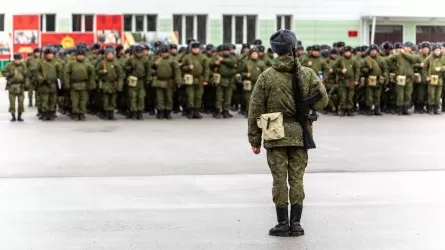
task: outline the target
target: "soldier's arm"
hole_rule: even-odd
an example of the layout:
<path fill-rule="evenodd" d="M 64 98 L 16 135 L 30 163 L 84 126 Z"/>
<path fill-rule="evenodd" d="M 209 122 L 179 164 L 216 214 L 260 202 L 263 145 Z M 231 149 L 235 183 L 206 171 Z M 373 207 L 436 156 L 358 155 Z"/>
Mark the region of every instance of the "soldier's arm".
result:
<path fill-rule="evenodd" d="M 118 76 L 117 89 L 118 91 L 122 91 L 123 89 L 124 82 L 125 78 L 125 73 L 121 65 L 119 64 L 120 63 L 116 64 L 116 69 Z"/>
<path fill-rule="evenodd" d="M 320 93 L 322 97 L 312 105 L 312 108 L 316 110 L 321 110 L 325 108 L 328 104 L 329 100 L 327 92 L 325 87 L 323 83 L 319 79 L 316 74 L 313 70 L 308 70 L 307 73 L 303 75 L 305 79 L 303 79 L 303 82 L 308 82 L 310 86 L 309 91 L 309 96 L 316 94 L 318 92 Z"/>
<path fill-rule="evenodd" d="M 100 78 L 100 77 L 105 75 L 106 74 L 104 70 L 103 65 L 102 63 L 99 63 L 95 65 L 95 69 L 96 75 L 97 76 Z"/>
<path fill-rule="evenodd" d="M 177 61 L 181 63 L 178 63 L 181 71 L 185 73 L 188 73 L 192 71 L 190 70 L 189 65 L 190 65 L 186 57 L 185 57 L 180 61 Z"/>
<path fill-rule="evenodd" d="M 202 56 L 203 60 L 202 60 L 204 72 L 204 81 L 207 82 L 209 81 L 210 73 L 209 60 L 204 56 Z"/>
<path fill-rule="evenodd" d="M 132 59 L 130 58 L 127 60 L 126 60 L 124 65 L 123 68 L 127 73 L 128 74 L 132 73 L 131 72 L 133 67 L 132 66 Z"/>
<path fill-rule="evenodd" d="M 248 138 L 249 142 L 252 147 L 257 147 L 257 148 L 261 147 L 262 141 L 262 131 L 257 125 L 257 118 L 261 116 L 262 114 L 266 113 L 266 99 L 265 82 L 266 80 L 264 74 L 261 74 L 258 79 L 253 89 L 250 101 L 250 106 L 245 108 L 249 108 L 248 117 Z"/>
<path fill-rule="evenodd" d="M 153 60 L 146 60 L 145 65 L 146 79 L 146 83 L 147 85 L 151 84 L 153 77 L 153 68 L 152 63 L 153 65 Z"/>
<path fill-rule="evenodd" d="M 223 64 L 229 67 L 232 67 L 230 68 L 236 67 L 236 58 L 231 56 L 224 58 L 221 62 L 221 64 Z"/>
<path fill-rule="evenodd" d="M 334 65 L 334 71 L 338 74 L 342 75 L 343 74 L 342 72 L 343 66 L 341 64 L 341 59 L 337 59 Z"/>
<path fill-rule="evenodd" d="M 247 78 L 247 72 L 248 74 L 247 70 L 248 72 L 247 67 L 247 61 L 245 61 L 241 63 L 240 69 L 239 71 L 242 77 Z"/>
<path fill-rule="evenodd" d="M 11 77 L 13 73 L 12 74 L 10 69 L 11 67 L 11 63 L 9 63 L 2 69 L 1 74 L 2 72 L 2 76 L 6 77 L 7 79 Z"/>
<path fill-rule="evenodd" d="M 415 63 L 413 65 L 414 68 L 421 69 L 421 60 L 419 55 L 415 55 L 416 59 Z"/>
<path fill-rule="evenodd" d="M 428 78 L 429 74 L 429 71 L 428 73 L 430 66 L 430 56 L 428 56 L 425 61 L 424 63 L 424 67 L 422 69 L 422 74 L 423 76 L 427 76 Z"/>
<path fill-rule="evenodd" d="M 414 64 L 412 65 L 416 64 L 417 60 L 418 57 L 415 55 L 408 53 L 402 53 L 401 55 L 405 58 L 412 64 Z"/>
<path fill-rule="evenodd" d="M 30 74 L 28 68 L 27 69 L 26 64 L 23 64 L 23 71 L 24 71 L 23 73 L 25 77 L 25 89 L 27 89 L 30 85 Z"/>
<path fill-rule="evenodd" d="M 389 78 L 389 73 L 388 66 L 386 62 L 386 61 L 381 58 L 380 59 L 380 63 L 379 67 L 380 66 L 382 70 L 383 76 L 385 80 Z"/>
<path fill-rule="evenodd" d="M 175 59 L 174 61 L 173 59 L 172 64 L 174 75 L 174 79 L 176 84 L 180 84 L 182 82 L 181 75 L 181 71 L 179 65 L 179 64 Z"/>
<path fill-rule="evenodd" d="M 44 79 L 45 81 L 42 71 L 42 67 L 43 67 L 42 63 L 39 63 L 35 69 L 35 74 L 37 83 L 39 84 L 43 83 Z"/>
<path fill-rule="evenodd" d="M 96 81 L 96 76 L 95 71 L 92 65 L 91 64 L 87 64 L 87 66 L 89 77 L 88 76 L 89 80 L 89 88 L 92 89 L 96 89 L 97 86 Z"/>

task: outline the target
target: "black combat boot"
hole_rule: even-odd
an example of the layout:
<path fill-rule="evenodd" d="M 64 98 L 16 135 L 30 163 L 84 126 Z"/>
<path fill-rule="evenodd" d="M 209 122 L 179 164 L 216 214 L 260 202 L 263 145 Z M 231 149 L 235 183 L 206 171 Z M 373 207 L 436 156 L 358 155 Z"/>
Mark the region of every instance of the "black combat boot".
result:
<path fill-rule="evenodd" d="M 116 120 L 115 113 L 115 111 L 113 110 L 109 111 L 107 112 L 109 112 L 109 116 L 108 119 L 111 120 Z"/>
<path fill-rule="evenodd" d="M 409 107 L 410 106 L 403 106 L 403 115 L 410 115 L 412 114 L 408 111 Z"/>
<path fill-rule="evenodd" d="M 52 121 L 55 120 L 56 116 L 55 111 L 51 111 L 50 113 L 49 111 L 48 120 Z"/>
<path fill-rule="evenodd" d="M 427 108 L 428 111 L 427 111 L 429 115 L 433 115 L 433 109 L 431 105 L 430 104 Z"/>
<path fill-rule="evenodd" d="M 226 119 L 230 118 L 229 113 L 227 110 L 224 110 L 222 113 L 223 118 Z"/>
<path fill-rule="evenodd" d="M 375 106 L 374 111 L 374 115 L 377 116 L 382 116 L 383 115 L 380 111 L 380 107 L 379 106 Z"/>
<path fill-rule="evenodd" d="M 300 224 L 303 206 L 298 204 L 294 204 L 296 205 L 291 205 L 290 224 L 290 235 L 293 236 L 299 236 L 304 235 L 304 230 L 301 226 Z"/>
<path fill-rule="evenodd" d="M 136 116 L 137 120 L 144 120 L 143 116 L 143 112 L 141 111 L 137 111 L 137 115 Z"/>
<path fill-rule="evenodd" d="M 38 116 L 39 120 L 42 115 L 42 113 L 40 109 L 38 109 L 38 111 L 36 115 L 37 118 Z"/>
<path fill-rule="evenodd" d="M 24 120 L 22 118 L 22 113 L 18 113 L 17 121 L 19 122 L 23 122 Z"/>
<path fill-rule="evenodd" d="M 189 113 L 189 109 L 184 106 L 182 112 L 182 116 L 187 116 Z"/>
<path fill-rule="evenodd" d="M 188 113 L 186 117 L 188 119 L 193 119 L 194 117 L 194 113 L 196 109 L 192 108 L 190 108 L 189 110 L 188 108 Z"/>
<path fill-rule="evenodd" d="M 354 115 L 354 114 L 353 111 L 354 113 L 353 109 L 347 109 L 347 116 L 353 117 Z"/>
<path fill-rule="evenodd" d="M 29 101 L 28 107 L 33 107 L 33 102 L 31 98 Z"/>
<path fill-rule="evenodd" d="M 432 106 L 434 107 L 434 114 L 436 115 L 440 115 L 439 109 L 439 105 L 435 104 L 437 105 Z"/>
<path fill-rule="evenodd" d="M 368 111 L 367 109 L 366 115 L 368 116 L 372 116 L 374 112 L 373 113 L 372 107 L 367 107 Z"/>
<path fill-rule="evenodd" d="M 345 116 L 345 112 L 344 109 L 340 109 L 339 111 L 339 115 L 340 117 L 344 117 Z"/>
<path fill-rule="evenodd" d="M 403 115 L 403 107 L 401 106 L 397 106 L 396 109 L 397 115 Z"/>
<path fill-rule="evenodd" d="M 290 234 L 289 220 L 288 209 L 288 205 L 284 207 L 276 208 L 276 211 L 278 224 L 274 227 L 269 230 L 269 235 L 273 236 L 288 237 Z"/>
<path fill-rule="evenodd" d="M 229 118 L 232 118 L 234 116 L 227 110 L 226 112 Z"/>
<path fill-rule="evenodd" d="M 85 114 L 81 113 L 80 115 L 79 113 L 79 121 L 85 121 L 86 119 L 86 118 Z"/>
<path fill-rule="evenodd" d="M 164 112 L 163 110 L 158 110 L 156 117 L 156 118 L 160 120 L 164 119 L 164 115 L 165 117 Z"/>
<path fill-rule="evenodd" d="M 222 117 L 222 112 L 218 110 L 216 110 L 213 115 L 214 118 L 217 119 L 221 119 Z"/>
<path fill-rule="evenodd" d="M 445 113 L 445 106 L 443 105 L 442 104 L 441 112 L 444 113 Z M 443 102 L 445 103 L 444 100 Z"/>
<path fill-rule="evenodd" d="M 17 121 L 15 113 L 11 113 L 12 118 L 11 119 L 10 121 L 13 122 Z"/>
<path fill-rule="evenodd" d="M 172 120 L 172 114 L 171 116 L 172 111 L 170 110 L 166 110 L 165 113 L 165 118 L 168 120 Z"/>
<path fill-rule="evenodd" d="M 199 109 L 195 109 L 194 115 L 193 118 L 196 119 L 202 119 L 203 118 L 201 114 L 200 113 Z"/>

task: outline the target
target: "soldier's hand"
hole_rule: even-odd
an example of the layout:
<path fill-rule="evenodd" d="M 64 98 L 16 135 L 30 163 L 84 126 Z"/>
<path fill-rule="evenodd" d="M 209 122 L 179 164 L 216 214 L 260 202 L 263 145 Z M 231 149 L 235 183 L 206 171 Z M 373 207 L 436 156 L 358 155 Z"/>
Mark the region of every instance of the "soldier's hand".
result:
<path fill-rule="evenodd" d="M 427 77 L 426 80 L 428 83 L 430 81 L 430 77 Z"/>
<path fill-rule="evenodd" d="M 246 76 L 248 78 L 252 77 L 251 76 L 251 73 L 247 73 Z"/>
<path fill-rule="evenodd" d="M 202 82 L 203 87 L 204 86 L 207 86 L 208 84 L 208 82 Z"/>
<path fill-rule="evenodd" d="M 436 72 L 440 72 L 441 71 L 441 67 L 436 67 L 435 70 Z"/>
<path fill-rule="evenodd" d="M 333 71 L 333 69 L 331 68 L 329 68 L 329 73 L 332 73 Z"/>
<path fill-rule="evenodd" d="M 217 60 L 215 63 L 216 65 L 220 65 L 221 61 Z"/>
<path fill-rule="evenodd" d="M 343 68 L 342 71 L 343 74 L 347 72 L 347 69 L 345 68 Z"/>
<path fill-rule="evenodd" d="M 261 148 L 256 147 L 252 147 L 252 152 L 255 154 L 259 154 L 261 150 L 259 149 Z"/>
<path fill-rule="evenodd" d="M 424 63 L 422 63 L 424 62 L 420 63 L 420 67 L 423 68 L 424 67 Z"/>
<path fill-rule="evenodd" d="M 192 72 L 194 68 L 194 65 L 189 65 L 189 68 Z"/>

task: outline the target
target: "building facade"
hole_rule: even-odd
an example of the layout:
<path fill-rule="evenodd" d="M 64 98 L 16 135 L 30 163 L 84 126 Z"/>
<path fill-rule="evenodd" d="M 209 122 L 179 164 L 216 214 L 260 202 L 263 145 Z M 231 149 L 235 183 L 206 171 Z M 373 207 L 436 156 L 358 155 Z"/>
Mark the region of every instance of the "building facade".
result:
<path fill-rule="evenodd" d="M 374 41 L 378 43 L 386 40 L 419 42 L 424 40 L 437 41 L 445 41 L 445 13 L 439 8 L 418 8 L 418 5 L 403 4 L 398 0 L 339 0 L 335 1 L 323 0 L 302 1 L 284 0 L 277 2 L 270 0 L 225 0 L 221 1 L 211 0 L 204 1 L 198 0 L 179 1 L 99 0 L 56 1 L 50 0 L 23 0 L 16 4 L 12 2 L 3 6 L 0 12 L 0 31 L 12 32 L 12 16 L 16 14 L 41 14 L 40 25 L 41 32 L 95 32 L 95 14 L 122 14 L 124 31 L 133 32 L 153 31 L 158 32 L 177 32 L 179 36 L 179 43 L 184 43 L 187 38 L 194 37 L 204 43 L 218 44 L 225 42 L 239 44 L 252 41 L 257 38 L 267 41 L 271 33 L 280 28 L 293 29 L 304 45 L 317 44 L 331 44 L 335 41 L 344 41 L 350 45 L 370 44 L 372 36 L 373 19 L 375 23 L 375 32 Z"/>

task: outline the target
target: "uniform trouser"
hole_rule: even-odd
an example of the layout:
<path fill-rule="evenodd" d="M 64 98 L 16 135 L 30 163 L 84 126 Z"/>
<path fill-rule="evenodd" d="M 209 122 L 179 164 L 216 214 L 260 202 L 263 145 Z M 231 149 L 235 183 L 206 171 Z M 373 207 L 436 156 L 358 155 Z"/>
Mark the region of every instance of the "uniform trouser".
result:
<path fill-rule="evenodd" d="M 231 104 L 231 99 L 233 91 L 232 87 L 230 85 L 228 86 L 223 86 L 219 85 L 217 88 L 217 92 L 216 94 L 217 100 L 216 102 L 218 111 L 219 110 L 227 110 L 230 108 Z"/>
<path fill-rule="evenodd" d="M 303 179 L 308 160 L 308 154 L 306 150 L 300 147 L 278 147 L 276 148 L 271 148 L 267 149 L 267 159 L 273 178 L 273 186 L 272 191 L 273 201 L 277 207 L 282 207 L 288 205 L 290 201 L 290 205 L 298 204 L 302 205 L 305 197 Z"/>
<path fill-rule="evenodd" d="M 53 112 L 56 110 L 57 102 L 57 93 L 55 92 L 40 92 L 39 90 L 40 99 L 41 101 L 40 108 L 42 112 Z"/>
<path fill-rule="evenodd" d="M 88 90 L 71 90 L 71 94 L 72 112 L 74 114 L 85 114 L 86 112 L 87 105 L 88 101 Z"/>
<path fill-rule="evenodd" d="M 88 107 L 90 110 L 95 112 L 100 110 L 101 102 L 100 93 L 99 89 L 92 89 L 94 90 L 89 90 L 89 94 Z"/>
<path fill-rule="evenodd" d="M 132 112 L 140 111 L 144 111 L 145 107 L 145 98 L 146 94 L 144 86 L 139 86 L 139 83 L 138 86 L 134 87 L 129 87 L 128 92 L 128 98 L 130 110 Z"/>
<path fill-rule="evenodd" d="M 31 83 L 29 86 L 28 91 L 28 97 L 29 101 L 32 101 L 34 96 L 34 92 L 38 93 L 35 90 L 37 83 L 33 82 L 35 83 Z M 36 96 L 37 98 L 37 95 Z"/>
<path fill-rule="evenodd" d="M 156 96 L 157 104 L 156 106 L 157 110 L 166 110 L 171 111 L 173 108 L 173 89 L 171 88 L 156 88 Z"/>
<path fill-rule="evenodd" d="M 189 108 L 193 108 L 200 109 L 202 105 L 203 87 L 201 84 L 192 84 L 194 85 L 190 85 L 186 86 L 187 100 L 187 107 Z"/>
<path fill-rule="evenodd" d="M 248 114 L 249 107 L 250 103 L 250 99 L 251 97 L 252 91 L 247 91 L 243 90 L 244 107 L 246 107 L 245 110 L 246 114 Z M 253 85 L 252 88 L 253 90 Z"/>
<path fill-rule="evenodd" d="M 114 111 L 116 107 L 116 100 L 117 94 L 115 93 L 102 93 L 102 101 L 103 109 L 106 111 Z"/>
<path fill-rule="evenodd" d="M 216 99 L 216 87 L 211 85 L 208 85 L 204 87 L 204 103 L 205 109 L 210 110 L 215 109 Z"/>
<path fill-rule="evenodd" d="M 17 94 L 9 92 L 9 112 L 11 113 L 15 113 L 16 111 L 16 101 L 17 99 L 18 108 L 17 112 L 19 113 L 23 113 L 24 111 L 24 93 L 22 92 L 19 94 Z"/>
<path fill-rule="evenodd" d="M 364 86 L 356 86 L 355 93 L 353 94 L 355 94 L 353 107 L 355 108 L 356 106 L 356 104 L 358 104 L 360 109 L 364 108 L 364 106 L 366 103 L 366 90 Z"/>
<path fill-rule="evenodd" d="M 179 103 L 183 108 L 186 107 L 187 107 L 188 100 L 187 87 L 183 85 L 184 86 L 179 87 L 178 92 Z"/>
<path fill-rule="evenodd" d="M 148 111 L 154 111 L 156 105 L 156 101 L 157 91 L 152 85 L 149 85 L 145 87 L 145 94 L 144 94 L 146 109 Z M 145 105 L 142 110 L 145 110 Z"/>
<path fill-rule="evenodd" d="M 64 103 L 63 105 L 66 111 L 72 111 L 71 93 L 71 92 L 72 91 L 65 90 L 63 96 L 64 94 Z"/>
<path fill-rule="evenodd" d="M 378 106 L 380 105 L 381 91 L 382 87 L 380 86 L 367 86 L 366 89 L 366 105 L 370 108 L 373 106 L 371 105 Z"/>
<path fill-rule="evenodd" d="M 439 105 L 442 93 L 442 90 L 443 86 L 441 85 L 433 85 L 429 84 L 427 88 L 428 92 L 428 104 L 431 105 Z"/>
<path fill-rule="evenodd" d="M 354 106 L 354 87 L 343 86 L 339 86 L 339 90 L 338 88 L 340 99 L 340 108 L 343 109 L 352 109 Z"/>
<path fill-rule="evenodd" d="M 417 83 L 413 85 L 413 98 L 415 99 L 414 102 L 418 105 L 422 107 L 424 106 L 426 102 L 427 92 L 427 84 L 424 82 L 420 83 Z"/>
<path fill-rule="evenodd" d="M 239 106 L 241 106 L 241 110 L 245 110 L 245 105 L 243 92 L 244 92 L 243 88 L 243 84 L 241 83 L 236 82 L 233 86 L 234 91 L 233 89 L 232 105 Z"/>
<path fill-rule="evenodd" d="M 410 106 L 411 104 L 411 100 L 413 87 L 413 83 L 411 82 L 406 82 L 404 86 L 400 85 L 397 85 L 396 87 L 397 99 L 396 105 L 399 106 Z"/>
<path fill-rule="evenodd" d="M 126 83 L 123 87 L 123 91 L 117 93 L 116 101 L 117 105 L 117 109 L 120 111 L 126 111 L 128 108 L 128 104 L 127 106 L 128 100 L 127 101 L 128 93 L 128 88 L 129 88 L 127 84 Z"/>

